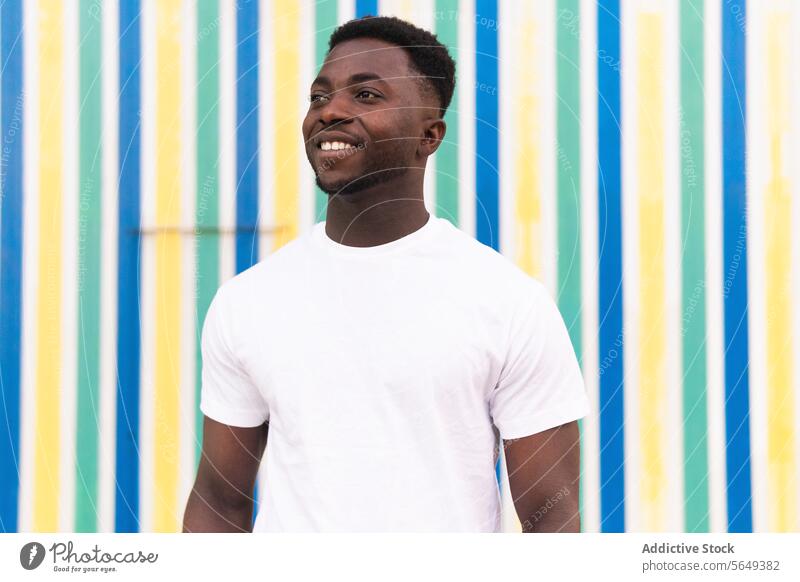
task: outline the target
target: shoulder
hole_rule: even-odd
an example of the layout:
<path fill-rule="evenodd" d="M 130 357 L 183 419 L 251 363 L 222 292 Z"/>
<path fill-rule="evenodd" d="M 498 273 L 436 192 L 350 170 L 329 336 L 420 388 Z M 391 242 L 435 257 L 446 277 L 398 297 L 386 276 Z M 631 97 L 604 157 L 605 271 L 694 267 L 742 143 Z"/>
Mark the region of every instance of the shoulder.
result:
<path fill-rule="evenodd" d="M 287 275 L 296 274 L 306 259 L 308 244 L 310 233 L 306 232 L 275 250 L 252 266 L 229 279 L 220 286 L 217 292 L 220 301 L 238 306 L 240 310 L 250 301 L 255 300 L 261 302 L 264 298 L 264 294 L 275 288 L 275 282 L 280 281 L 285 281 Z"/>
<path fill-rule="evenodd" d="M 448 222 L 445 227 L 453 262 L 467 278 L 483 292 L 488 294 L 495 299 L 502 299 L 510 303 L 520 303 L 546 301 L 550 296 L 546 287 L 538 280 L 527 273 L 509 258 L 493 248 L 479 241 L 469 234 Z"/>

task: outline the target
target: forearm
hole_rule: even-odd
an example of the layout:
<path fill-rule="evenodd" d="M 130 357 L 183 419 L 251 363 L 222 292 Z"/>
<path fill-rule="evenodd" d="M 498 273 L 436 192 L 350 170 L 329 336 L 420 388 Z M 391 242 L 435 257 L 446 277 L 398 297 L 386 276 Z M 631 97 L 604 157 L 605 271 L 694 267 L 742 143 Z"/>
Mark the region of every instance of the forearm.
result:
<path fill-rule="evenodd" d="M 522 526 L 522 533 L 580 533 L 580 513 L 578 499 L 578 486 L 564 485 L 552 495 L 546 498 L 523 497 L 515 502 L 515 507 Z"/>
<path fill-rule="evenodd" d="M 253 500 L 244 498 L 240 501 L 234 502 L 222 500 L 208 493 L 204 493 L 195 487 L 190 494 L 185 511 L 183 526 L 183 532 L 200 532 L 239 533 L 252 531 Z"/>

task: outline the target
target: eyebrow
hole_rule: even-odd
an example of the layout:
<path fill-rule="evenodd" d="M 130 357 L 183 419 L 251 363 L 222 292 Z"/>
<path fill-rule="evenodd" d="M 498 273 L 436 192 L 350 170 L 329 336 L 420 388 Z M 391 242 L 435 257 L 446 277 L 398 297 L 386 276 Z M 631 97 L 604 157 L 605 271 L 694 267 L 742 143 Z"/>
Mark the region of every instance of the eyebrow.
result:
<path fill-rule="evenodd" d="M 377 81 L 384 84 L 387 84 L 386 80 L 381 76 L 371 72 L 360 72 L 362 73 L 357 73 L 350 76 L 347 81 L 347 86 L 350 86 L 368 81 Z M 324 76 L 319 76 L 313 81 L 312 85 L 318 85 L 331 86 L 330 79 Z"/>

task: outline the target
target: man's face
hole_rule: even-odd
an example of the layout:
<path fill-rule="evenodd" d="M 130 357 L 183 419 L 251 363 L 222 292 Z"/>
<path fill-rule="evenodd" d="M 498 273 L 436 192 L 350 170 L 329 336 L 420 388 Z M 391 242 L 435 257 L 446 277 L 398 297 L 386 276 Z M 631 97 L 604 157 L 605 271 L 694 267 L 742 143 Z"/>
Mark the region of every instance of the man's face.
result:
<path fill-rule="evenodd" d="M 419 75 L 410 68 L 410 60 L 403 49 L 380 40 L 364 38 L 342 42 L 331 51 L 310 89 L 310 105 L 302 127 L 307 156 L 316 175 L 319 188 L 329 194 L 348 195 L 394 179 L 412 167 L 424 167 L 425 160 L 419 158 L 418 147 L 424 132 L 424 119 L 437 115 L 438 102 L 420 88 Z"/>

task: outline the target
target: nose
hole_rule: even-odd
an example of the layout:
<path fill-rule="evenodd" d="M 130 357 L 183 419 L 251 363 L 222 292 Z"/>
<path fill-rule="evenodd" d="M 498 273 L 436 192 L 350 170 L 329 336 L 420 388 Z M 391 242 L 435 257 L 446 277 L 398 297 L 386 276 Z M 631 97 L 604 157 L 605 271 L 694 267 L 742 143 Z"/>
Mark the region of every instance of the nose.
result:
<path fill-rule="evenodd" d="M 352 117 L 349 112 L 345 103 L 347 96 L 344 91 L 339 91 L 331 94 L 327 101 L 323 102 L 319 109 L 319 118 L 322 123 L 327 126 L 337 124 L 347 123 L 351 121 Z"/>

